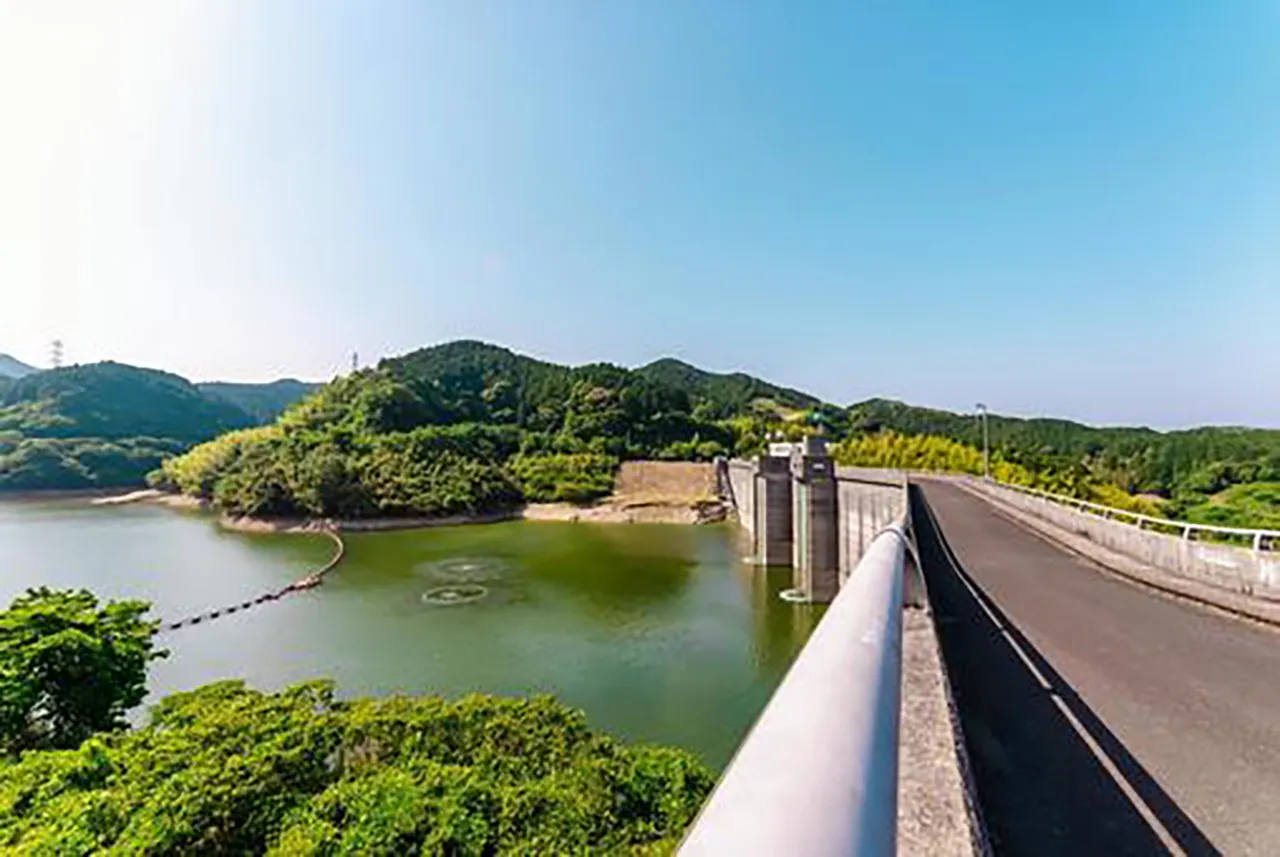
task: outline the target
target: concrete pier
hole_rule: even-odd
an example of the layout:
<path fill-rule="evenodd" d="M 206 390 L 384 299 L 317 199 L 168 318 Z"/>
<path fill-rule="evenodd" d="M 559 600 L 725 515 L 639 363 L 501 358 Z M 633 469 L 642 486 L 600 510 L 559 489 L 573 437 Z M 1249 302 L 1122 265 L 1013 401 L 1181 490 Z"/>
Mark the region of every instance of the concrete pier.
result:
<path fill-rule="evenodd" d="M 789 458 L 766 455 L 758 457 L 755 481 L 757 494 L 754 509 L 756 515 L 755 530 L 756 558 L 759 563 L 766 565 L 791 565 L 793 557 L 793 489 Z"/>
<path fill-rule="evenodd" d="M 829 603 L 840 588 L 840 554 L 838 512 L 838 495 L 834 464 L 823 441 L 817 438 L 807 438 L 804 442 L 794 445 L 790 462 L 790 470 L 793 483 L 793 550 L 794 586 L 806 593 L 810 601 Z"/>
<path fill-rule="evenodd" d="M 876 534 L 907 511 L 900 476 L 836 467 L 821 438 L 810 438 L 800 443 L 772 443 L 768 455 L 724 462 L 721 490 L 732 514 L 747 533 L 749 548 L 743 552 L 755 564 L 793 567 L 793 586 L 806 594 L 808 601 L 830 603 Z"/>

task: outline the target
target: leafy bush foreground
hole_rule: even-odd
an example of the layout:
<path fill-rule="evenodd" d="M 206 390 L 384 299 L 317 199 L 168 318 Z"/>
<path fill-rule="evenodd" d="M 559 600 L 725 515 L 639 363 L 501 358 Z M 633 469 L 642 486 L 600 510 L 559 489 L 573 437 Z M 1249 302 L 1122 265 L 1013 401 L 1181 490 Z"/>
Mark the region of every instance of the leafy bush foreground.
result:
<path fill-rule="evenodd" d="M 625 746 L 588 729 L 583 715 L 546 697 L 515 699 L 473 696 L 450 702 L 437 697 L 336 700 L 331 683 L 317 680 L 269 695 L 230 680 L 165 698 L 153 711 L 148 725 L 132 731 L 99 734 L 72 750 L 37 750 L 0 765 L 0 848 L 34 854 L 138 853 L 153 854 L 231 853 L 330 854 L 658 853 L 672 849 L 712 786 L 712 774 L 686 751 Z"/>

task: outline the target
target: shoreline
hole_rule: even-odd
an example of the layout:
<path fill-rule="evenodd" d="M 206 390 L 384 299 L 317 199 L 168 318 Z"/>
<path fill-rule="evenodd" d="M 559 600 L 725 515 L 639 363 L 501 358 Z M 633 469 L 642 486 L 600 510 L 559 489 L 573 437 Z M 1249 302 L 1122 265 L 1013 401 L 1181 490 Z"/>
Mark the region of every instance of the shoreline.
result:
<path fill-rule="evenodd" d="M 606 499 L 600 503 L 587 506 L 578 506 L 566 503 L 548 503 L 530 504 L 523 508 L 524 520 L 619 524 L 659 524 L 700 525 L 720 522 L 726 519 L 727 511 L 723 501 L 676 502 L 629 502 Z"/>
<path fill-rule="evenodd" d="M 503 511 L 435 516 L 381 517 L 355 519 L 293 518 L 260 518 L 248 516 L 218 515 L 218 526 L 228 531 L 248 533 L 295 533 L 374 532 L 495 523 L 516 520 L 616 524 L 662 524 L 699 525 L 725 521 L 725 507 L 721 501 L 632 503 L 607 499 L 595 504 L 581 506 L 565 503 L 535 503 Z M 208 501 L 185 495 L 146 489 L 101 497 L 101 492 L 91 495 L 91 506 L 115 506 L 139 503 L 166 507 L 182 511 L 214 511 Z"/>
<path fill-rule="evenodd" d="M 358 519 L 290 518 L 257 518 L 249 516 L 219 515 L 218 526 L 230 531 L 249 533 L 294 533 L 298 534 L 339 532 L 346 533 L 422 529 L 435 527 L 493 523 L 521 519 L 521 509 L 507 511 L 434 517 L 389 517 Z"/>
<path fill-rule="evenodd" d="M 108 499 L 121 493 L 127 487 L 115 487 L 78 488 L 66 489 L 29 489 L 0 491 L 0 502 L 11 501 L 28 502 L 48 500 Z"/>

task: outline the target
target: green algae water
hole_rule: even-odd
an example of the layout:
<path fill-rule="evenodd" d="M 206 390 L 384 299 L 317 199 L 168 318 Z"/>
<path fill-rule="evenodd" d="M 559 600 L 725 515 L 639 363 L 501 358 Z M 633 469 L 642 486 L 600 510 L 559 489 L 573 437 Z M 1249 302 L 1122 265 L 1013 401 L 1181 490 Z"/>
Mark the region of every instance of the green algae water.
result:
<path fill-rule="evenodd" d="M 784 603 L 777 595 L 790 584 L 786 571 L 764 571 L 739 561 L 744 548 L 731 526 L 617 525 L 511 522 L 488 525 L 346 535 L 347 557 L 319 588 L 161 637 L 171 655 L 151 667 L 151 697 L 225 678 L 240 678 L 269 690 L 314 677 L 332 677 L 344 695 L 499 693 L 548 693 L 587 712 L 590 724 L 626 740 L 676 745 L 694 751 L 712 766 L 723 767 L 818 620 L 817 608 Z M 148 598 L 159 617 L 170 620 L 241 602 L 293 581 L 329 558 L 333 543 L 320 536 L 230 534 L 206 517 L 146 506 L 90 507 L 82 501 L 0 502 L 0 600 L 5 604 L 30 586 L 85 587 L 106 598 Z"/>

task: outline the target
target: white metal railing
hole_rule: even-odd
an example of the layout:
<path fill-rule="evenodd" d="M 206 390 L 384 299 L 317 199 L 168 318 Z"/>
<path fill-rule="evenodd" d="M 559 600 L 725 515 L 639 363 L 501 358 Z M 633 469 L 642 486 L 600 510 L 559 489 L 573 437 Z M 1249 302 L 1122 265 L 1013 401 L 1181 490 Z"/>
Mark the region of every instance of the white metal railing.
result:
<path fill-rule="evenodd" d="M 682 857 L 776 855 L 891 857 L 896 846 L 903 595 L 908 513 L 875 537 L 738 750 L 678 851 Z"/>
<path fill-rule="evenodd" d="M 989 484 L 1048 500 L 1123 523 L 1129 518 L 1141 529 L 1147 524 L 1180 530 L 1184 539 L 1191 539 L 1194 533 L 1250 538 L 1253 543 L 1253 550 L 1280 549 L 1280 530 L 1227 527 L 1160 518 L 1029 487 L 993 481 Z"/>
<path fill-rule="evenodd" d="M 987 479 L 966 472 L 917 470 L 886 468 L 877 469 L 841 467 L 851 472 L 858 470 L 888 474 L 898 474 L 903 478 L 918 477 L 960 480 L 1012 490 L 1051 501 L 1122 523 L 1130 521 L 1141 529 L 1148 525 L 1179 530 L 1183 538 L 1189 540 L 1197 533 L 1251 539 L 1255 551 L 1265 550 L 1280 551 L 1280 530 L 1231 527 L 1161 518 L 1016 484 Z"/>

